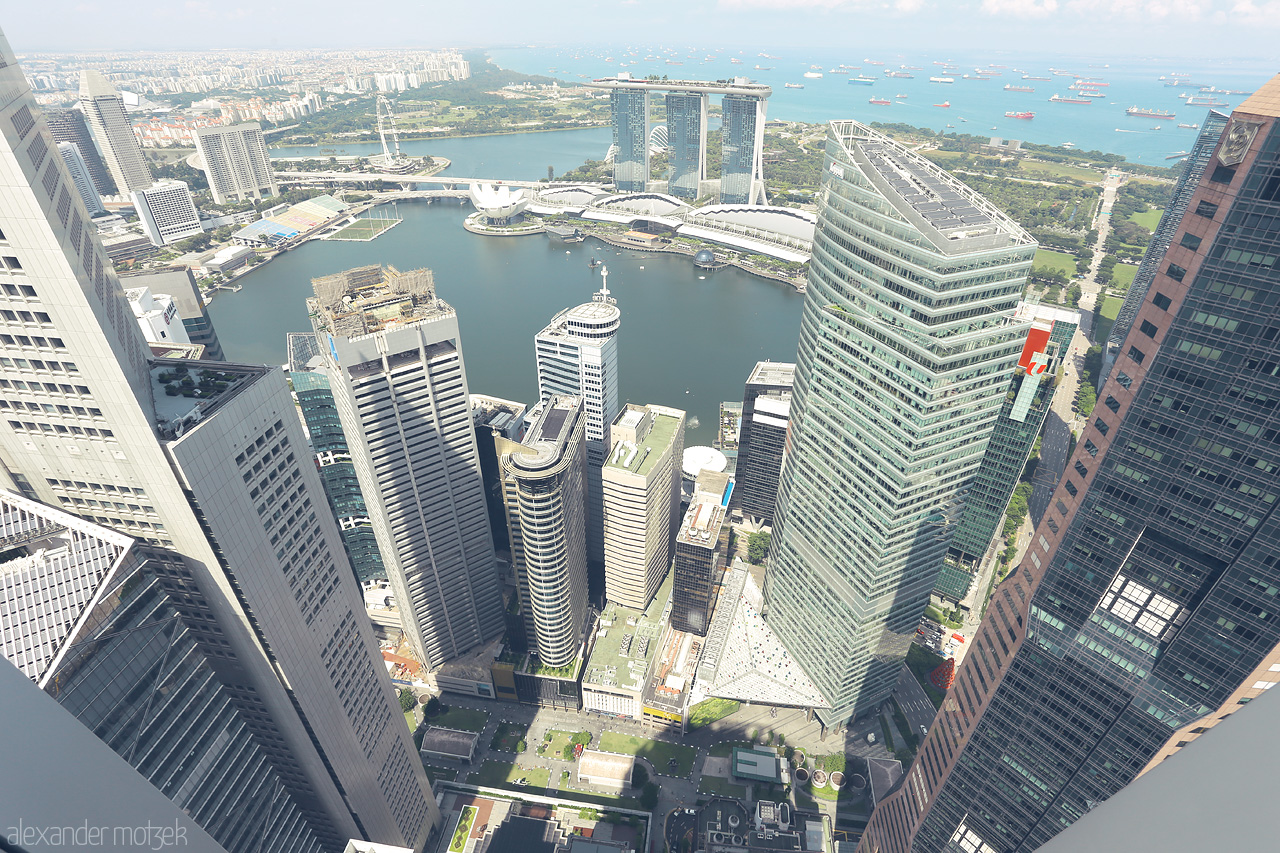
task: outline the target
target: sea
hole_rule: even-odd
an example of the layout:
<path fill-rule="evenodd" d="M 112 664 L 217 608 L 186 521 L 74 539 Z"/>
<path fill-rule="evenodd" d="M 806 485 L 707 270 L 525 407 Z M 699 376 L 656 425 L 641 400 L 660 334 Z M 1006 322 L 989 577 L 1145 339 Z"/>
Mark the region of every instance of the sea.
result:
<path fill-rule="evenodd" d="M 1275 74 L 1274 66 L 1258 61 L 1213 61 L 1204 59 L 1098 58 L 991 52 L 930 55 L 883 51 L 877 55 L 780 48 L 772 52 L 734 48 L 705 49 L 526 47 L 489 51 L 496 65 L 524 73 L 551 76 L 570 83 L 627 72 L 634 76 L 665 75 L 673 79 L 714 80 L 740 76 L 772 86 L 767 118 L 815 123 L 847 118 L 865 122 L 898 122 L 938 130 L 1117 153 L 1134 162 L 1158 166 L 1171 165 L 1192 146 L 1197 131 L 1178 124 L 1201 124 L 1210 106 L 1187 107 L 1181 95 L 1198 95 L 1202 86 L 1250 93 Z M 1106 96 L 1081 105 L 1049 102 L 1054 94 L 1072 98 L 1074 77 L 1069 74 L 1110 84 L 1097 90 Z M 1174 120 L 1127 117 L 1127 107 L 1173 112 Z M 1248 95 L 1218 95 L 1228 106 L 1215 108 L 1229 112 Z M 875 78 L 873 85 L 852 85 L 848 81 L 859 74 Z M 1005 118 L 1005 112 L 1034 112 L 1033 120 Z M 982 80 L 975 73 L 979 67 L 1001 74 Z M 1004 85 L 1033 87 L 1031 93 L 1006 91 Z M 912 74 L 911 79 L 886 77 L 889 70 Z M 933 77 L 954 77 L 955 83 L 930 83 Z M 947 63 L 960 73 L 946 73 L 937 63 Z M 887 105 L 870 105 L 872 98 L 892 101 Z M 1187 81 L 1184 85 L 1166 86 L 1174 78 Z M 821 78 L 804 78 L 806 72 L 823 74 Z M 1024 80 L 1024 75 L 1050 79 Z"/>

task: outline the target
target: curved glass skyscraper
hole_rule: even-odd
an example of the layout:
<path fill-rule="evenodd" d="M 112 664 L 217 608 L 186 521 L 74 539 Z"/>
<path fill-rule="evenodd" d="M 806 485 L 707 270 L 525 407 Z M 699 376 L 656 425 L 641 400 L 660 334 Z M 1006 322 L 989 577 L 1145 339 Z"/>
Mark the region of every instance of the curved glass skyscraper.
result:
<path fill-rule="evenodd" d="M 946 547 L 958 493 L 978 468 L 1028 328 L 1013 317 L 1036 246 L 1025 232 L 985 200 L 934 165 L 856 121 L 831 124 L 796 370 L 789 447 L 782 469 L 766 593 L 767 620 L 831 706 L 822 716 L 836 722 L 873 708 L 890 694 Z"/>

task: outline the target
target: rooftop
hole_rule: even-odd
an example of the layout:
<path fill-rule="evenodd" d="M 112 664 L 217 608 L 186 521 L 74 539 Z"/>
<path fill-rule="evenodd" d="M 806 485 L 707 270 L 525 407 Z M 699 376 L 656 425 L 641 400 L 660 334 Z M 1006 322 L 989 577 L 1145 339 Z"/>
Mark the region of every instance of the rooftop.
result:
<path fill-rule="evenodd" d="M 721 503 L 717 496 L 710 500 L 697 500 L 685 514 L 676 538 L 676 542 L 713 549 L 717 547 L 726 509 Z"/>
<path fill-rule="evenodd" d="M 1236 113 L 1264 116 L 1280 117 L 1280 75 L 1276 75 L 1258 89 L 1235 110 Z"/>
<path fill-rule="evenodd" d="M 669 572 L 646 610 L 638 611 L 623 607 L 615 603 L 609 603 L 600 616 L 594 645 L 587 661 L 583 684 L 641 692 L 646 675 L 659 648 L 664 626 L 662 618 L 670 598 L 672 580 Z"/>
<path fill-rule="evenodd" d="M 230 364 L 223 362 L 194 362 L 188 359 L 160 359 L 150 363 L 150 373 L 157 427 L 163 439 L 175 439 L 208 417 L 225 401 L 251 382 L 269 372 L 270 368 L 263 366 Z"/>
<path fill-rule="evenodd" d="M 746 381 L 750 384 L 756 384 L 790 386 L 794 385 L 794 377 L 796 365 L 792 363 L 763 361 L 757 363 Z"/>
<path fill-rule="evenodd" d="M 522 471 L 537 471 L 552 467 L 560 460 L 565 445 L 571 437 L 578 420 L 574 415 L 582 411 L 582 397 L 562 395 L 551 398 L 543 408 L 521 443 L 527 450 L 517 449 L 511 453 L 511 459 Z"/>
<path fill-rule="evenodd" d="M 583 84 L 586 88 L 611 89 L 644 89 L 658 91 L 686 91 L 713 94 L 723 94 L 746 95 L 767 99 L 772 93 L 772 88 L 764 84 L 755 83 L 744 77 L 737 77 L 732 81 L 656 80 L 651 80 L 632 77 L 629 73 L 623 72 L 616 77 L 599 78 Z"/>
<path fill-rule="evenodd" d="M 420 269 L 402 273 L 393 266 L 370 265 L 311 280 L 317 297 L 308 300 L 308 306 L 313 315 L 320 317 L 326 331 L 337 336 L 356 337 L 374 333 L 394 326 L 452 314 L 454 309 L 435 295 L 433 275 L 429 269 Z"/>
<path fill-rule="evenodd" d="M 653 469 L 665 450 L 671 445 L 680 422 L 680 418 L 670 415 L 657 413 L 650 409 L 654 416 L 647 434 L 638 442 L 620 441 L 615 443 L 605 464 L 606 468 L 627 470 L 641 476 L 647 476 Z M 632 409 L 623 411 L 618 422 L 628 419 L 623 425 L 633 428 L 645 411 Z"/>
<path fill-rule="evenodd" d="M 584 749 L 579 758 L 578 772 L 580 776 L 585 776 L 595 779 L 607 779 L 630 783 L 635 760 L 634 756 Z"/>
<path fill-rule="evenodd" d="M 426 728 L 423 738 L 421 749 L 425 751 L 468 758 L 472 755 L 479 736 L 475 733 L 433 726 Z"/>

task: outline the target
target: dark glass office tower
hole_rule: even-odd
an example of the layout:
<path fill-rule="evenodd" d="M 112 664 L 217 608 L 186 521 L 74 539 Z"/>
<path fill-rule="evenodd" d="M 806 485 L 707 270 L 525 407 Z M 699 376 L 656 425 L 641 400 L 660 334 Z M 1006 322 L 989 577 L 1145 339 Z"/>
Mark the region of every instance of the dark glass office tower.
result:
<path fill-rule="evenodd" d="M 676 536 L 673 570 L 671 625 L 676 630 L 706 636 L 712 619 L 716 594 L 724 569 L 724 555 L 728 545 L 729 527 L 724 523 L 727 505 L 733 486 L 727 474 L 704 470 L 697 479 L 694 495 Z"/>
<path fill-rule="evenodd" d="M 1034 850 L 1116 791 L 1280 680 L 1280 513 L 1280 219 L 1280 81 L 1276 77 L 1234 112 L 1131 327 L 1089 426 L 1019 569 L 996 589 L 982 625 L 905 784 L 880 803 L 861 845 L 865 851 Z"/>
<path fill-rule="evenodd" d="M 1079 313 L 1050 306 L 1025 305 L 1019 310 L 1032 324 L 1017 371 L 1013 377 L 981 464 L 965 496 L 964 509 L 951 540 L 934 588 L 934 594 L 957 603 L 967 595 L 974 576 L 993 539 L 1037 437 L 1042 429 L 1054 394 L 1058 369 L 1067 354 L 1079 322 Z"/>
<path fill-rule="evenodd" d="M 772 525 L 778 490 L 778 482 L 788 430 L 795 363 L 758 362 L 747 381 L 743 400 L 734 495 L 737 506 L 747 515 Z"/>
<path fill-rule="evenodd" d="M 49 109 L 44 112 L 50 134 L 56 142 L 75 143 L 86 164 L 91 180 L 100 195 L 115 195 L 117 191 L 115 183 L 109 174 L 86 123 L 84 113 L 76 109 Z"/>
<path fill-rule="evenodd" d="M 762 150 L 765 100 L 751 95 L 725 94 L 722 99 L 722 161 L 720 203 L 747 204 L 755 203 L 757 195 L 763 197 Z M 760 192 L 756 193 L 758 181 Z"/>
<path fill-rule="evenodd" d="M 615 89 L 610 94 L 614 152 L 614 183 L 619 192 L 645 192 L 649 174 L 648 117 L 649 93 L 645 89 Z"/>
<path fill-rule="evenodd" d="M 685 92 L 668 92 L 665 96 L 668 137 L 668 161 L 671 169 L 668 184 L 668 193 L 678 198 L 692 200 L 697 199 L 701 182 L 705 179 L 705 139 L 706 133 L 707 95 L 703 93 Z"/>

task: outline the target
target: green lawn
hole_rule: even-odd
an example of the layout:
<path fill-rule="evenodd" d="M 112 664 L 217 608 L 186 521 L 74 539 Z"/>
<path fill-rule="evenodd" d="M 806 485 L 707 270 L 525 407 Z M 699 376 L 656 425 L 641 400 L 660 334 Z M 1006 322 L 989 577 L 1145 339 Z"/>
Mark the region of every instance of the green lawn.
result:
<path fill-rule="evenodd" d="M 818 806 L 813 796 L 809 793 L 811 789 L 806 787 L 802 788 L 797 786 L 793 789 L 795 797 L 796 805 L 801 808 L 812 811 L 818 811 Z"/>
<path fill-rule="evenodd" d="M 474 732 L 481 732 L 486 725 L 488 716 L 485 712 L 473 709 L 457 707 L 451 707 L 446 711 L 426 720 L 427 724 L 456 730 Z"/>
<path fill-rule="evenodd" d="M 1139 266 L 1132 264 L 1126 264 L 1120 263 L 1115 266 L 1112 281 L 1110 286 L 1119 289 L 1126 289 L 1131 285 L 1137 270 Z"/>
<path fill-rule="evenodd" d="M 1033 267 L 1047 267 L 1072 278 L 1076 273 L 1076 259 L 1071 255 L 1066 253 L 1042 249 L 1038 249 L 1035 254 L 1033 261 Z"/>
<path fill-rule="evenodd" d="M 629 736 L 614 732 L 604 732 L 600 738 L 599 749 L 604 751 L 638 756 L 647 759 L 657 772 L 664 775 L 686 776 L 691 772 L 697 751 L 691 747 Z M 671 759 L 676 760 L 674 765 L 668 764 Z"/>
<path fill-rule="evenodd" d="M 736 701 L 716 698 L 709 698 L 695 705 L 690 711 L 689 730 L 700 728 L 731 715 L 740 708 L 740 703 Z"/>
<path fill-rule="evenodd" d="M 1019 169 L 1039 179 L 1062 178 L 1068 178 L 1090 182 L 1097 182 L 1102 180 L 1103 174 L 1097 170 L 1055 163 L 1033 162 L 1024 160 L 1019 163 Z"/>
<path fill-rule="evenodd" d="M 733 784 L 729 780 L 713 776 L 704 776 L 699 785 L 698 792 L 705 794 L 714 794 L 737 799 L 743 799 L 747 796 L 745 786 Z"/>
<path fill-rule="evenodd" d="M 490 749 L 510 753 L 517 753 L 519 745 L 527 736 L 527 726 L 504 722 L 499 725 L 490 744 Z"/>
<path fill-rule="evenodd" d="M 525 768 L 512 763 L 489 760 L 484 762 L 478 772 L 470 774 L 467 778 L 468 783 L 482 786 L 515 788 L 521 790 L 544 789 L 548 787 L 550 772 L 544 768 Z M 525 778 L 527 783 L 523 786 L 515 785 L 516 780 Z"/>
<path fill-rule="evenodd" d="M 729 741 L 712 746 L 709 750 L 709 755 L 716 757 L 731 757 L 733 748 L 752 748 L 753 744 L 749 742 L 745 742 Z"/>
<path fill-rule="evenodd" d="M 1109 335 L 1123 301 L 1120 297 L 1105 296 L 1101 304 L 1097 328 L 1093 330 L 1093 339 L 1097 341 L 1105 341 Z M 1117 265 L 1117 271 L 1121 265 Z"/>
<path fill-rule="evenodd" d="M 1158 208 L 1150 208 L 1146 212 L 1131 214 L 1129 219 L 1139 225 L 1153 232 L 1158 225 L 1164 210 Z"/>
<path fill-rule="evenodd" d="M 417 724 L 414 714 L 416 713 L 412 710 L 404 712 L 404 717 L 409 730 L 411 733 L 416 730 Z"/>
<path fill-rule="evenodd" d="M 465 848 L 477 811 L 474 806 L 464 806 L 459 821 L 448 849 L 452 853 L 461 853 Z"/>
<path fill-rule="evenodd" d="M 538 754 L 548 758 L 563 758 L 563 751 L 566 746 L 570 745 L 575 734 L 559 730 L 549 730 L 548 733 L 552 736 L 549 742 L 544 740 L 543 744 L 538 745 L 543 750 Z"/>
<path fill-rule="evenodd" d="M 944 662 L 943 658 L 913 642 L 909 648 L 906 660 L 908 666 L 926 694 L 935 707 L 940 707 L 945 694 L 930 681 L 928 676 L 935 669 Z"/>

